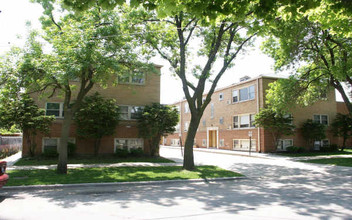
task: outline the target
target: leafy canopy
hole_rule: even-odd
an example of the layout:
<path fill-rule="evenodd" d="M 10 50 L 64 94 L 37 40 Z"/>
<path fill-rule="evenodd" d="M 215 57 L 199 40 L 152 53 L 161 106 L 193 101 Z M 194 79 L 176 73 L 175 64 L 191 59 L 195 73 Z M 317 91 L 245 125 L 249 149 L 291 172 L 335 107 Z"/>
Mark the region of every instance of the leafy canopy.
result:
<path fill-rule="evenodd" d="M 93 95 L 85 97 L 82 103 L 81 107 L 75 114 L 74 120 L 77 126 L 77 133 L 79 137 L 85 138 L 89 138 L 100 139 L 104 136 L 113 135 L 117 126 L 119 122 L 119 110 L 115 100 L 113 99 L 105 99 L 97 93 L 93 94 Z"/>

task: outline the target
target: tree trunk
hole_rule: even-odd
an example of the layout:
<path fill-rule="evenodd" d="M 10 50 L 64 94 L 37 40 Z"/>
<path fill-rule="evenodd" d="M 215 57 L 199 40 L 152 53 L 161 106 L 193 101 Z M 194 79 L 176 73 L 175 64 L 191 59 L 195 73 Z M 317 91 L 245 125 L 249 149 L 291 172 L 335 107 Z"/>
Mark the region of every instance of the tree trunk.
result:
<path fill-rule="evenodd" d="M 193 116 L 192 114 L 191 119 L 191 120 L 186 138 L 186 140 L 184 148 L 184 154 L 183 169 L 188 170 L 194 170 L 195 167 L 194 164 L 193 148 L 194 140 L 198 127 L 200 121 L 200 117 L 198 116 Z"/>
<path fill-rule="evenodd" d="M 334 82 L 332 83 L 331 83 L 336 90 L 338 90 L 338 91 L 341 95 L 348 110 L 349 114 L 352 114 L 352 104 L 349 99 L 347 95 L 340 82 Z"/>
<path fill-rule="evenodd" d="M 154 151 L 152 156 L 155 157 L 159 157 L 160 155 L 160 143 L 161 135 L 156 135 L 158 136 L 154 137 L 152 142 Z"/>
<path fill-rule="evenodd" d="M 68 108 L 65 112 L 65 116 L 63 120 L 63 123 L 61 131 L 61 135 L 59 145 L 59 159 L 57 167 L 57 172 L 60 174 L 67 174 L 67 160 L 68 156 L 67 151 L 67 146 L 69 135 L 70 127 L 72 123 L 73 114 L 72 110 Z"/>

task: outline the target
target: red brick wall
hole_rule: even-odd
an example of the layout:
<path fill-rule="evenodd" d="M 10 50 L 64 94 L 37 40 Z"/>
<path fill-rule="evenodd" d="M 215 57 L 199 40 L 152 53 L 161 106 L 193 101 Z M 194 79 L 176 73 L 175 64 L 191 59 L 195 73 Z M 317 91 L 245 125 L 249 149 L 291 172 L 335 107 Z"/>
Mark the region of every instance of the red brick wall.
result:
<path fill-rule="evenodd" d="M 102 138 L 100 147 L 99 154 L 114 154 L 114 138 L 138 138 L 138 129 L 136 126 L 136 122 L 132 121 L 122 121 L 116 129 L 114 135 L 110 136 L 106 136 Z M 70 130 L 69 137 L 71 138 L 75 138 L 76 143 L 77 147 L 76 152 L 78 154 L 94 154 L 94 141 L 88 139 L 84 139 L 77 137 L 76 132 L 76 126 L 72 125 Z M 42 141 L 44 137 L 51 137 L 53 138 L 60 137 L 62 124 L 62 120 L 58 120 L 52 124 L 50 134 L 48 135 L 44 135 L 39 133 L 36 137 L 36 142 L 37 146 L 36 151 L 36 155 L 40 155 L 42 152 Z M 27 143 L 25 136 L 23 139 L 23 147 L 22 156 L 29 156 L 29 147 Z M 147 155 L 149 152 L 149 146 L 147 140 L 144 143 L 144 151 Z"/>

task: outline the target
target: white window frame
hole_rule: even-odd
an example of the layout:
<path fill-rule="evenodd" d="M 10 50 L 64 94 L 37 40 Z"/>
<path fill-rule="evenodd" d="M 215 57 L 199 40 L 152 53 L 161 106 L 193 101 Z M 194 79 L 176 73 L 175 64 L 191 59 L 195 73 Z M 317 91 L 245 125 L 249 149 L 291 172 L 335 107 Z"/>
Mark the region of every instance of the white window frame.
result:
<path fill-rule="evenodd" d="M 171 146 L 180 146 L 180 139 L 171 139 Z"/>
<path fill-rule="evenodd" d="M 59 104 L 59 116 L 55 116 L 54 114 L 55 118 L 63 118 L 64 116 L 64 103 L 62 102 L 46 102 L 45 105 L 45 115 L 49 115 L 47 113 L 48 110 L 55 110 L 53 109 L 48 109 L 47 106 L 49 104 Z"/>
<path fill-rule="evenodd" d="M 232 91 L 232 103 L 245 102 L 245 101 L 254 100 L 255 98 L 255 93 L 256 89 L 255 88 L 255 84 L 252 85 L 238 89 Z M 241 93 L 241 89 L 242 91 L 247 90 L 247 97 L 246 97 L 243 99 L 242 100 L 240 95 Z M 253 91 L 250 90 L 252 89 Z"/>
<path fill-rule="evenodd" d="M 125 118 L 121 118 L 121 120 L 136 120 L 138 119 L 133 119 L 132 116 L 133 112 L 132 114 L 132 109 L 136 107 L 138 108 L 142 108 L 143 110 L 144 106 L 137 106 L 123 105 L 119 105 L 119 107 L 126 107 L 128 108 L 127 119 Z"/>
<path fill-rule="evenodd" d="M 187 132 L 189 127 L 189 122 L 188 121 L 184 123 L 184 131 Z"/>
<path fill-rule="evenodd" d="M 238 115 L 234 115 L 232 118 L 232 129 L 251 129 L 255 128 L 254 121 L 255 114 L 242 114 Z M 242 124 L 242 117 L 248 117 L 248 125 L 249 126 L 245 126 L 243 125 L 247 125 L 247 124 Z M 237 127 L 235 127 L 235 122 L 234 120 L 236 116 L 237 118 Z M 254 120 L 251 120 L 252 119 Z"/>
<path fill-rule="evenodd" d="M 219 96 L 219 101 L 225 100 L 224 99 L 224 93 L 220 93 Z"/>
<path fill-rule="evenodd" d="M 117 146 L 117 140 L 122 140 L 127 141 L 127 148 L 128 150 L 142 148 L 140 149 L 144 149 L 144 139 L 142 138 L 114 138 L 114 153 L 115 153 L 117 148 L 121 149 L 125 149 L 125 146 L 122 146 L 122 148 Z M 137 146 L 132 146 L 128 145 L 133 141 L 137 141 L 140 142 L 138 146 L 136 147 Z"/>
<path fill-rule="evenodd" d="M 189 113 L 190 112 L 188 103 L 184 103 L 184 113 Z"/>
<path fill-rule="evenodd" d="M 236 103 L 239 102 L 239 91 L 237 90 L 233 90 L 232 93 L 232 103 Z"/>
<path fill-rule="evenodd" d="M 278 142 L 277 150 L 280 151 L 286 151 L 287 149 L 287 147 L 293 146 L 293 139 L 279 139 Z M 289 142 L 291 143 L 288 143 Z"/>
<path fill-rule="evenodd" d="M 219 142 L 219 147 L 224 147 L 225 146 L 224 142 L 225 144 L 224 139 L 220 139 Z"/>
<path fill-rule="evenodd" d="M 232 148 L 233 146 L 233 150 L 239 150 L 248 151 L 249 149 L 249 145 L 251 141 L 251 150 L 254 151 L 256 150 L 256 139 L 233 139 L 232 144 L 233 142 Z M 246 142 L 244 141 L 248 142 L 248 148 L 246 147 L 240 147 L 244 144 L 241 142 Z M 238 141 L 238 147 L 235 146 L 235 141 Z"/>
<path fill-rule="evenodd" d="M 327 141 L 329 146 L 330 144 L 330 140 L 328 139 L 324 139 L 320 140 L 315 140 L 314 143 L 314 150 L 320 150 L 321 147 L 324 147 L 324 141 Z M 319 145 L 316 145 L 317 142 L 319 142 Z"/>
<path fill-rule="evenodd" d="M 327 126 L 329 125 L 329 116 L 326 114 L 314 114 L 313 116 L 313 120 L 314 122 L 318 122 L 318 121 L 315 120 L 315 116 L 319 116 L 319 122 L 319 123 Z M 322 116 L 326 116 L 327 122 L 327 124 L 323 124 L 322 121 L 323 123 Z"/>

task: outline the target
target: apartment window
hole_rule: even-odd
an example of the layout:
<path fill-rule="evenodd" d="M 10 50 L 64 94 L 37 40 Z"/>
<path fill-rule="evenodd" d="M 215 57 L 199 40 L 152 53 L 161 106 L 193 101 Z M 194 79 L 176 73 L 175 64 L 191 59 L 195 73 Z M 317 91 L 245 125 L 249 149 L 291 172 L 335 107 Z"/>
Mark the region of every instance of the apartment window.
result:
<path fill-rule="evenodd" d="M 249 119 L 249 115 L 244 115 L 240 116 L 240 128 L 244 128 L 249 127 L 250 123 Z"/>
<path fill-rule="evenodd" d="M 58 151 L 58 147 L 60 142 L 60 138 L 43 138 L 43 141 L 42 152 L 48 152 L 46 151 L 52 152 L 56 152 Z M 68 141 L 70 143 L 75 143 L 75 138 L 69 138 Z"/>
<path fill-rule="evenodd" d="M 63 104 L 64 103 L 46 103 L 46 115 L 52 115 L 56 117 L 64 117 Z"/>
<path fill-rule="evenodd" d="M 232 95 L 232 102 L 235 103 L 239 101 L 242 101 L 251 100 L 255 98 L 255 86 L 253 85 L 251 86 L 237 90 L 233 90 Z"/>
<path fill-rule="evenodd" d="M 171 139 L 171 145 L 174 146 L 180 146 L 180 140 L 178 139 Z"/>
<path fill-rule="evenodd" d="M 136 149 L 140 148 L 143 149 L 144 141 L 142 138 L 115 138 L 115 143 L 114 150 L 116 153 L 116 149 L 128 149 L 126 150 Z"/>
<path fill-rule="evenodd" d="M 239 117 L 238 116 L 234 116 L 233 119 L 233 128 L 239 128 Z"/>
<path fill-rule="evenodd" d="M 321 147 L 328 147 L 329 145 L 330 144 L 328 139 L 324 139 L 326 140 L 318 140 L 314 141 L 314 150 L 320 150 Z"/>
<path fill-rule="evenodd" d="M 120 118 L 123 120 L 134 120 L 138 119 L 138 111 L 142 110 L 143 108 L 143 106 L 119 106 L 120 114 Z"/>
<path fill-rule="evenodd" d="M 206 125 L 206 120 L 203 120 L 202 123 L 205 128 Z"/>
<path fill-rule="evenodd" d="M 189 112 L 189 107 L 188 103 L 185 103 L 184 106 L 184 112 L 187 113 Z"/>
<path fill-rule="evenodd" d="M 188 131 L 189 123 L 190 122 L 185 122 L 184 127 L 184 131 L 187 132 Z"/>
<path fill-rule="evenodd" d="M 44 138 L 43 141 L 43 153 L 46 152 L 57 152 L 59 144 L 59 138 Z"/>
<path fill-rule="evenodd" d="M 250 114 L 250 127 L 255 127 L 255 114 Z"/>
<path fill-rule="evenodd" d="M 129 84 L 144 85 L 145 83 L 145 74 L 143 73 L 133 73 L 133 74 L 121 76 L 119 78 L 119 83 L 122 84 Z"/>
<path fill-rule="evenodd" d="M 222 101 L 224 97 L 223 93 L 220 93 L 219 96 L 219 100 Z"/>
<path fill-rule="evenodd" d="M 222 117 L 220 117 L 219 122 L 219 124 L 224 124 L 224 118 Z"/>
<path fill-rule="evenodd" d="M 314 121 L 321 124 L 328 125 L 328 116 L 326 115 L 314 115 L 313 118 Z"/>
<path fill-rule="evenodd" d="M 233 90 L 232 95 L 232 102 L 234 103 L 238 102 L 238 90 Z"/>
<path fill-rule="evenodd" d="M 236 150 L 249 150 L 251 147 L 251 150 L 255 150 L 256 148 L 256 140 L 254 139 L 236 139 L 238 140 L 233 140 L 233 149 Z"/>
<path fill-rule="evenodd" d="M 214 111 L 215 111 L 214 107 L 214 103 L 211 103 L 211 118 L 214 118 Z"/>
<path fill-rule="evenodd" d="M 224 147 L 224 139 L 220 139 L 219 145 L 221 146 L 219 147 Z"/>
<path fill-rule="evenodd" d="M 282 151 L 286 151 L 286 148 L 292 146 L 293 146 L 293 140 L 291 139 L 280 139 L 278 142 L 278 144 L 277 149 Z"/>
<path fill-rule="evenodd" d="M 175 132 L 178 132 L 176 133 L 180 132 L 180 123 L 178 123 L 175 127 Z"/>
<path fill-rule="evenodd" d="M 206 146 L 207 145 L 206 140 L 207 139 L 202 139 L 202 146 Z"/>

